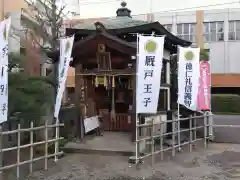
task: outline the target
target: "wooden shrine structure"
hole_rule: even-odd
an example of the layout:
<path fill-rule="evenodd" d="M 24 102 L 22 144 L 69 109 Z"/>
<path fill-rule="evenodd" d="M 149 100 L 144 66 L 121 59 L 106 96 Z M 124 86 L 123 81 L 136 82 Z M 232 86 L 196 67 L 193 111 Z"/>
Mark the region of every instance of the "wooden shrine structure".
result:
<path fill-rule="evenodd" d="M 133 137 L 135 130 L 135 97 L 136 69 L 137 33 L 148 35 L 165 35 L 164 53 L 160 98 L 158 110 L 165 112 L 169 110 L 171 101 L 170 92 L 171 85 L 170 82 L 170 56 L 176 53 L 178 45 L 185 47 L 192 43 L 181 39 L 168 32 L 159 22 L 153 22 L 134 20 L 131 16 L 131 11 L 126 7 L 126 3 L 121 3 L 122 7 L 117 10 L 117 15 L 115 18 L 103 19 L 93 23 L 80 23 L 75 25 L 66 31 L 67 36 L 75 34 L 75 40 L 72 52 L 73 61 L 71 62 L 71 66 L 75 67 L 75 94 L 76 106 L 79 107 L 79 116 L 83 117 L 90 116 L 101 115 L 103 120 L 103 127 L 105 131 L 110 131 L 133 132 Z M 81 121 L 82 118 L 78 117 L 77 122 Z M 57 58 L 57 53 L 51 57 Z"/>

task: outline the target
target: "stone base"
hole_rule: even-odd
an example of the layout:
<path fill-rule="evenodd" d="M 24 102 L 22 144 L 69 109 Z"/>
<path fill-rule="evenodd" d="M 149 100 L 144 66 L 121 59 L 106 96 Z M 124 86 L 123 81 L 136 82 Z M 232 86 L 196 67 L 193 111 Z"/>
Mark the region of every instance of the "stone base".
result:
<path fill-rule="evenodd" d="M 136 156 L 130 156 L 128 162 L 128 163 L 132 164 L 136 164 Z M 142 164 L 144 162 L 142 161 L 144 160 L 140 159 L 139 158 L 138 163 Z"/>

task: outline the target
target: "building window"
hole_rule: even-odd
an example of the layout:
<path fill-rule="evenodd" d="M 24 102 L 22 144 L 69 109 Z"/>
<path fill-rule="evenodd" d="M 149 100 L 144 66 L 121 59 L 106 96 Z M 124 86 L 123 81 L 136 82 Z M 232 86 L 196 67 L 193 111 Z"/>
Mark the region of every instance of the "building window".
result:
<path fill-rule="evenodd" d="M 196 24 L 194 23 L 184 23 L 180 24 L 177 24 L 177 36 L 182 39 L 193 42 L 195 42 L 195 35 L 196 29 L 195 31 L 196 27 Z"/>
<path fill-rule="evenodd" d="M 204 25 L 204 40 L 205 42 L 222 41 L 224 40 L 224 23 L 222 22 L 205 22 Z"/>
<path fill-rule="evenodd" d="M 165 24 L 167 25 L 163 25 L 166 30 L 170 32 L 172 32 L 172 25 L 170 24 Z"/>
<path fill-rule="evenodd" d="M 229 21 L 229 40 L 240 40 L 240 20 L 235 20 L 237 21 Z"/>

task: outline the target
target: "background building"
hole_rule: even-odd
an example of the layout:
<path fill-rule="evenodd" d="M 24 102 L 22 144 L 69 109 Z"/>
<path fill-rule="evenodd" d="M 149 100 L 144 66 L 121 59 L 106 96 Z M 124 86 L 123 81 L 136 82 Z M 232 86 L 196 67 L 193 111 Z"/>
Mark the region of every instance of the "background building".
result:
<path fill-rule="evenodd" d="M 32 30 L 28 27 L 37 27 L 38 25 L 35 19 L 34 19 L 36 11 L 29 6 L 27 2 L 34 2 L 36 7 L 40 10 L 42 9 L 44 13 L 45 11 L 43 5 L 40 0 L 0 0 L 0 20 L 7 16 L 11 17 L 11 22 L 12 20 L 11 26 L 12 26 L 11 30 L 11 34 L 9 40 L 9 48 L 10 52 L 19 53 L 24 54 L 26 58 L 26 62 L 25 64 L 24 71 L 26 71 L 31 75 L 47 75 L 50 71 L 52 65 L 48 62 L 48 58 L 44 52 L 42 51 L 40 46 L 45 45 L 44 41 L 39 33 L 34 30 Z M 59 10 L 63 5 L 65 8 L 63 13 L 64 15 L 64 19 L 68 19 L 79 14 L 79 7 L 78 0 L 68 0 L 66 5 L 66 1 L 62 0 L 56 0 L 57 9 Z M 51 8 L 51 4 L 49 2 L 49 8 Z"/>
<path fill-rule="evenodd" d="M 29 28 L 26 24 L 36 24 L 33 19 L 33 11 L 29 7 L 26 0 L 1 0 L 0 7 L 0 14 L 1 20 L 7 16 L 11 17 L 11 29 L 9 41 L 9 51 L 13 53 L 17 53 L 24 54 L 26 58 L 24 62 L 24 70 L 31 75 L 46 75 L 50 68 L 48 63 L 46 63 L 47 56 L 42 52 L 39 46 L 42 41 L 41 36 Z M 37 1 L 35 1 L 37 7 L 41 8 L 41 4 Z"/>
<path fill-rule="evenodd" d="M 159 21 L 162 24 L 170 31 L 174 34 L 184 39 L 192 41 L 196 44 L 202 43 L 197 41 L 203 40 L 202 45 L 204 48 L 209 50 L 212 74 L 212 82 L 213 92 L 239 92 L 240 82 L 240 68 L 239 64 L 240 50 L 240 9 L 223 9 L 221 10 L 211 10 L 201 11 L 185 12 L 163 13 L 156 13 L 152 15 L 152 19 Z"/>
<path fill-rule="evenodd" d="M 240 67 L 239 63 L 240 51 L 240 9 L 223 9 L 219 10 L 213 9 L 215 10 L 203 10 L 184 12 L 175 12 L 157 13 L 149 14 L 133 15 L 134 20 L 135 19 L 147 21 L 159 21 L 169 31 L 181 38 L 187 40 L 192 41 L 194 46 L 200 46 L 205 49 L 209 51 L 209 57 L 211 65 L 212 75 L 212 93 L 239 93 L 240 87 Z M 93 19 L 81 19 L 77 20 L 82 22 L 89 21 L 95 21 L 103 18 L 95 18 Z"/>

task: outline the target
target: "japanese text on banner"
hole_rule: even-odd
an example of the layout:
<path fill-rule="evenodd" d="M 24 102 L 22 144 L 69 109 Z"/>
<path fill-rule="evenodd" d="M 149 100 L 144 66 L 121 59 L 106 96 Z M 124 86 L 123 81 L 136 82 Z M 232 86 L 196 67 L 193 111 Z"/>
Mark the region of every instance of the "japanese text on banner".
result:
<path fill-rule="evenodd" d="M 8 18 L 1 22 L 0 23 L 0 47 L 1 51 L 0 58 L 0 109 L 0 123 L 7 121 L 8 113 L 8 40 L 10 28 L 11 20 L 12 19 Z"/>
<path fill-rule="evenodd" d="M 137 113 L 156 113 L 157 109 L 159 93 L 160 88 L 161 72 L 162 67 L 163 49 L 164 37 L 141 36 L 139 38 L 139 50 L 137 74 L 137 87 L 136 91 L 137 95 L 136 94 L 137 102 Z"/>
<path fill-rule="evenodd" d="M 197 101 L 198 91 L 200 71 L 199 70 L 199 59 L 200 49 L 198 48 L 187 48 L 179 47 L 178 56 L 179 60 L 178 67 L 178 103 L 185 106 L 186 107 L 191 110 L 196 110 L 197 108 Z"/>
<path fill-rule="evenodd" d="M 186 63 L 185 67 L 186 71 L 185 82 L 184 100 L 184 104 L 188 107 L 190 107 L 192 103 L 192 63 L 188 62 L 189 63 Z"/>

